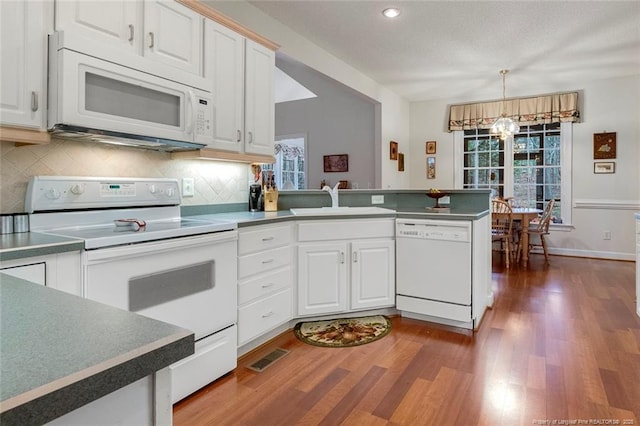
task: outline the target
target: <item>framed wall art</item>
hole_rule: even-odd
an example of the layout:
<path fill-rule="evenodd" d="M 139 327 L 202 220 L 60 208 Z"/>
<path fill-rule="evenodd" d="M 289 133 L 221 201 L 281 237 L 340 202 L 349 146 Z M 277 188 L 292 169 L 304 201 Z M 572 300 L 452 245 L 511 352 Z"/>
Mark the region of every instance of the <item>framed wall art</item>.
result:
<path fill-rule="evenodd" d="M 403 172 L 405 169 L 404 158 L 404 154 L 402 153 L 398 153 L 398 171 L 399 171 Z"/>
<path fill-rule="evenodd" d="M 341 154 L 339 155 L 327 155 L 323 156 L 324 172 L 348 172 L 348 154 Z"/>
<path fill-rule="evenodd" d="M 594 162 L 594 173 L 597 174 L 610 174 L 615 173 L 615 162 Z"/>
<path fill-rule="evenodd" d="M 612 132 L 606 133 L 595 133 L 593 136 L 594 149 L 593 150 L 593 159 L 616 159 L 616 132 Z"/>
<path fill-rule="evenodd" d="M 393 160 L 397 160 L 398 158 L 398 143 L 394 141 L 390 141 L 390 159 Z"/>
<path fill-rule="evenodd" d="M 435 179 L 436 177 L 436 158 L 434 157 L 427 157 L 426 162 L 426 175 L 427 179 Z"/>
<path fill-rule="evenodd" d="M 431 154 L 436 154 L 436 141 L 427 141 L 426 144 L 426 154 L 430 155 Z"/>

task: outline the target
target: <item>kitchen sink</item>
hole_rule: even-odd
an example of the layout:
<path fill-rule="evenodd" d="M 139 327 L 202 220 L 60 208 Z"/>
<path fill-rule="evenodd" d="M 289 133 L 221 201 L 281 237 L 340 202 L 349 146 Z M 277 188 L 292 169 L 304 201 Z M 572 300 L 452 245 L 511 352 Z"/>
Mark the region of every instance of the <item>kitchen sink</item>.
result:
<path fill-rule="evenodd" d="M 295 208 L 289 209 L 293 215 L 349 215 L 374 214 L 385 214 L 394 213 L 394 210 L 378 207 L 366 206 L 364 207 L 328 207 L 306 208 Z"/>

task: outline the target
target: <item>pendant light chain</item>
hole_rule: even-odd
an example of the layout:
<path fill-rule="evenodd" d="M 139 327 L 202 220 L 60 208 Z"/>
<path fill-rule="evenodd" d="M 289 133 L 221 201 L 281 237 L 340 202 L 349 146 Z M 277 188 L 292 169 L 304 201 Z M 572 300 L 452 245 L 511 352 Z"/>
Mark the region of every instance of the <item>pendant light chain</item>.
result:
<path fill-rule="evenodd" d="M 519 132 L 519 125 L 512 119 L 507 117 L 506 106 L 506 74 L 510 71 L 506 69 L 499 70 L 499 72 L 502 77 L 503 98 L 502 101 L 502 112 L 501 116 L 491 127 L 490 132 L 499 136 L 500 140 L 504 140 L 509 137 L 510 137 Z"/>

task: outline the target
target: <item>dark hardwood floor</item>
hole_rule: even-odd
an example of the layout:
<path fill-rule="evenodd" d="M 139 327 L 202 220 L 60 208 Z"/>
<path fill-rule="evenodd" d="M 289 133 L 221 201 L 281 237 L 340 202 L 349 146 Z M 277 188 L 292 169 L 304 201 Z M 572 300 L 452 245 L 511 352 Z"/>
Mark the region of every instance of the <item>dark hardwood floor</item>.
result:
<path fill-rule="evenodd" d="M 393 318 L 393 331 L 382 340 L 358 347 L 337 349 L 316 347 L 300 343 L 290 331 L 241 360 L 236 370 L 197 392 L 174 406 L 174 425 L 515 425 L 554 424 L 640 424 L 640 319 L 635 313 L 635 263 L 553 256 L 548 267 L 541 255 L 533 255 L 526 270 L 517 266 L 508 270 L 495 262 L 493 269 L 494 303 L 476 333 L 460 333 L 442 326 L 399 317 Z M 292 351 L 260 374 L 245 367 L 277 347 Z"/>

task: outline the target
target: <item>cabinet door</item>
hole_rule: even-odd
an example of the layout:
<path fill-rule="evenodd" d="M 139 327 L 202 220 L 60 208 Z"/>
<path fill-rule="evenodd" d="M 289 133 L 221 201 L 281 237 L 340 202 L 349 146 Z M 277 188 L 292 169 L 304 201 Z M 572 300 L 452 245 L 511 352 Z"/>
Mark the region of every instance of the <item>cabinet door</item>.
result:
<path fill-rule="evenodd" d="M 274 155 L 274 79 L 275 53 L 269 49 L 251 40 L 246 40 L 246 63 L 245 86 L 246 94 L 245 99 L 245 152 L 267 155 Z"/>
<path fill-rule="evenodd" d="M 46 262 L 41 262 L 39 263 L 27 264 L 20 266 L 5 268 L 0 268 L 0 273 L 29 281 L 44 286 L 46 285 Z"/>
<path fill-rule="evenodd" d="M 340 312 L 347 310 L 347 259 L 347 243 L 329 243 L 327 244 L 319 244 L 299 245 L 298 250 L 298 260 L 299 264 L 298 275 L 298 315 L 307 315 Z"/>
<path fill-rule="evenodd" d="M 47 13 L 46 2 L 24 1 L 0 1 L 0 40 L 2 55 L 0 63 L 0 108 L 1 124 L 43 129 L 45 128 L 46 92 L 45 88 L 46 72 L 46 34 L 49 26 L 46 22 Z"/>
<path fill-rule="evenodd" d="M 196 12 L 174 1 L 147 1 L 143 4 L 145 8 L 144 17 L 144 56 L 153 60 L 167 64 L 197 75 L 201 75 L 201 61 L 203 30 L 203 24 L 204 18 Z"/>
<path fill-rule="evenodd" d="M 75 0 L 55 0 L 55 31 L 67 31 L 74 34 L 81 35 L 95 43 L 98 43 L 140 54 L 143 36 L 142 1 L 120 0 L 97 1 Z"/>
<path fill-rule="evenodd" d="M 205 24 L 204 77 L 212 82 L 214 105 L 214 142 L 208 146 L 212 148 L 238 152 L 242 151 L 243 134 L 244 82 L 244 37 L 237 33 L 211 20 L 206 20 Z"/>
<path fill-rule="evenodd" d="M 374 308 L 394 305 L 395 301 L 395 244 L 393 240 L 372 240 L 370 241 L 354 241 L 351 245 L 351 309 Z"/>

